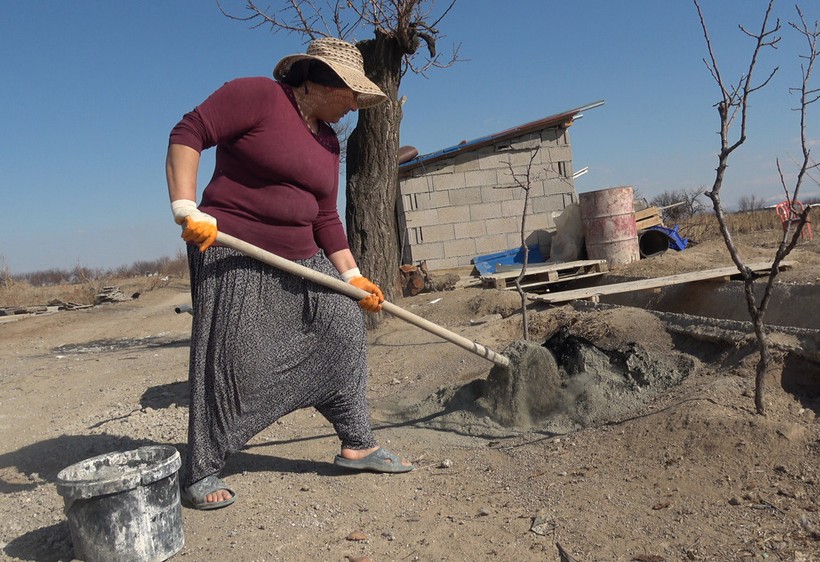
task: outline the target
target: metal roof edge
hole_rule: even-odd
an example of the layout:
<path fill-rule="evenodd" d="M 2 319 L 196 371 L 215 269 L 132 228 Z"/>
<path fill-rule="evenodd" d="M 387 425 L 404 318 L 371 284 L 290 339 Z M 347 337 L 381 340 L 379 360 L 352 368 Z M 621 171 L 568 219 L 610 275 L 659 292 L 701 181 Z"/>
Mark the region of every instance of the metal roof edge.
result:
<path fill-rule="evenodd" d="M 581 112 L 604 105 L 604 99 L 598 101 L 517 126 L 489 135 L 468 141 L 434 152 L 418 156 L 398 166 L 399 174 L 413 169 L 427 163 L 431 163 L 440 159 L 448 158 L 460 153 L 478 149 L 489 144 L 565 123 L 569 120 L 570 124 Z"/>

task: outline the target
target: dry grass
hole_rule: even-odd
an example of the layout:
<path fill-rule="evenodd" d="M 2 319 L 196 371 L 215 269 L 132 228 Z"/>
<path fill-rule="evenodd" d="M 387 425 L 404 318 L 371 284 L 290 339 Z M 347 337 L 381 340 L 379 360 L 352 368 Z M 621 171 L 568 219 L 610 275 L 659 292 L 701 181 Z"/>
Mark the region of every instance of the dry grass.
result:
<path fill-rule="evenodd" d="M 188 286 L 187 257 L 181 253 L 174 258 L 164 258 L 151 262 L 135 262 L 132 266 L 110 271 L 93 271 L 78 267 L 70 272 L 52 269 L 22 276 L 11 276 L 7 270 L 0 268 L 0 308 L 36 306 L 46 305 L 54 300 L 85 305 L 94 304 L 103 287 L 116 286 L 127 296 L 137 293 L 144 293 L 173 284 Z"/>
<path fill-rule="evenodd" d="M 94 287 L 89 284 L 59 285 L 46 287 L 34 287 L 25 282 L 16 282 L 11 284 L 7 284 L 0 288 L 0 308 L 46 305 L 50 302 L 57 300 L 81 304 L 92 304 L 97 293 Z"/>
<path fill-rule="evenodd" d="M 0 268 L 0 308 L 44 305 L 54 300 L 83 304 L 94 304 L 97 296 L 104 286 L 117 286 L 127 295 L 146 292 L 172 284 L 187 285 L 187 259 L 181 254 L 173 258 L 164 258 L 155 262 L 139 262 L 128 268 L 104 274 L 84 275 L 82 270 L 71 272 L 52 272 L 58 279 L 62 276 L 80 278 L 80 282 L 68 283 L 58 283 L 46 286 L 35 286 L 27 280 L 14 278 Z M 781 229 L 781 223 L 773 209 L 727 214 L 727 223 L 732 234 Z M 680 222 L 680 234 L 695 243 L 720 237 L 717 220 L 712 213 L 702 213 Z M 162 270 L 158 275 L 136 275 L 130 270 Z"/>
<path fill-rule="evenodd" d="M 735 213 L 726 216 L 727 224 L 730 232 L 738 234 L 781 229 L 781 222 L 773 209 L 763 209 L 763 210 Z M 695 242 L 700 242 L 721 237 L 717 219 L 713 213 L 702 213 L 689 218 L 681 222 L 680 227 L 681 236 L 686 237 Z"/>
<path fill-rule="evenodd" d="M 86 305 L 94 304 L 103 287 L 114 286 L 118 287 L 125 295 L 130 296 L 136 293 L 146 293 L 156 289 L 171 286 L 183 288 L 188 286 L 189 282 L 187 277 L 172 277 L 160 276 L 120 278 L 114 276 L 80 283 L 64 284 L 41 287 L 36 287 L 24 282 L 19 282 L 8 285 L 0 285 L 0 308 L 35 306 L 47 305 L 51 301 L 59 301 Z"/>

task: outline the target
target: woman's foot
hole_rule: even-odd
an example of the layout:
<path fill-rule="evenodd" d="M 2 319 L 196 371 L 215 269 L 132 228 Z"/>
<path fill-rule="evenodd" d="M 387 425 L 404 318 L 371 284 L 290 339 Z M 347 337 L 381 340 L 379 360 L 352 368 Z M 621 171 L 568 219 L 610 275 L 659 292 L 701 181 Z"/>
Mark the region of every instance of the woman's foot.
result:
<path fill-rule="evenodd" d="M 205 496 L 206 503 L 213 503 L 225 501 L 229 500 L 234 497 L 228 489 L 222 489 L 215 492 L 210 493 Z"/>
<path fill-rule="evenodd" d="M 201 510 L 206 510 L 222 508 L 232 504 L 235 500 L 236 495 L 234 491 L 215 475 L 210 475 L 182 489 L 182 499 L 192 507 Z"/>
<path fill-rule="evenodd" d="M 415 468 L 411 463 L 395 454 L 380 446 L 367 449 L 358 450 L 342 448 L 341 453 L 335 458 L 334 463 L 337 465 L 357 470 L 366 470 L 378 472 L 385 472 L 396 473 L 412 471 Z"/>

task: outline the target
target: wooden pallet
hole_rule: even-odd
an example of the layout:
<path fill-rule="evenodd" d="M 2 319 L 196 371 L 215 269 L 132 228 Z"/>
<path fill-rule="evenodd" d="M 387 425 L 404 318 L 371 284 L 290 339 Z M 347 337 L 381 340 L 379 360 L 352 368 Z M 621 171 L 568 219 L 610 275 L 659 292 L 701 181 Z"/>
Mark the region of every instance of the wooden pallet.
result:
<path fill-rule="evenodd" d="M 542 264 L 527 267 L 524 276 L 521 281 L 521 288 L 531 288 L 564 281 L 575 280 L 604 275 L 608 270 L 607 260 L 579 260 L 578 261 Z M 503 271 L 498 271 L 494 274 L 480 277 L 486 288 L 496 288 L 504 290 L 515 289 L 515 279 L 519 276 L 521 269 L 520 265 L 507 268 Z"/>
<path fill-rule="evenodd" d="M 653 290 L 667 286 L 706 280 L 731 279 L 740 275 L 735 265 L 721 268 L 691 272 L 669 276 L 632 281 L 574 290 L 556 292 L 529 298 L 530 300 L 554 304 L 580 299 L 588 299 L 597 300 L 599 296 L 645 290 Z M 751 271 L 763 275 L 771 270 L 772 262 L 757 262 L 746 265 Z M 792 268 L 798 263 L 794 261 L 783 261 L 780 265 L 780 270 Z"/>

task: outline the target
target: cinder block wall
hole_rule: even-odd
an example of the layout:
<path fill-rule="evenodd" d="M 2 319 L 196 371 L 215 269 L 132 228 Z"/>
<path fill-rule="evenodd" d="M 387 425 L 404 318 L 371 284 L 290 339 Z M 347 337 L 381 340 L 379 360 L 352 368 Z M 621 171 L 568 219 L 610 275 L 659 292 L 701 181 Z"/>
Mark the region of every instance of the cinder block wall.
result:
<path fill-rule="evenodd" d="M 521 222 L 526 192 L 514 181 L 513 172 L 527 186 L 525 176 L 529 167 L 530 177 L 529 201 L 526 225 L 526 241 L 528 245 L 540 243 L 543 255 L 547 258 L 551 231 L 554 227 L 552 212 L 562 210 L 577 199 L 573 179 L 572 155 L 568 129 L 548 128 L 416 167 L 405 172 L 400 171 L 398 217 L 403 263 L 417 264 L 426 259 L 429 270 L 437 270 L 469 266 L 475 256 L 518 248 L 521 244 Z M 532 156 L 537 148 L 538 152 L 530 165 Z"/>

